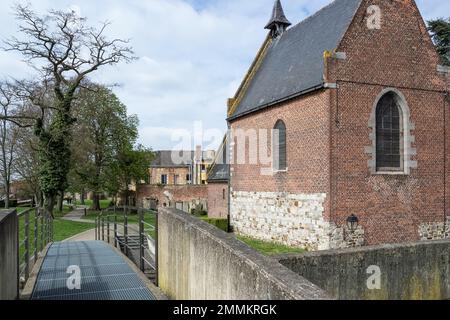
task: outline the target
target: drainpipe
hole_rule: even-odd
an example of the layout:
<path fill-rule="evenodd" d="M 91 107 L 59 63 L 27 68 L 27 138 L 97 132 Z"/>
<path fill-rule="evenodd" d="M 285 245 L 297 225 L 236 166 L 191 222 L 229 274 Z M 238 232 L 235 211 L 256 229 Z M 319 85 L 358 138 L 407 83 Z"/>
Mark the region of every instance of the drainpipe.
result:
<path fill-rule="evenodd" d="M 231 125 L 229 121 L 227 123 L 228 130 L 225 144 L 226 150 L 226 157 L 225 162 L 228 166 L 227 165 L 228 175 L 228 197 L 227 201 L 228 207 L 228 212 L 227 216 L 228 220 L 228 232 L 231 232 L 231 168 L 230 149 L 231 143 L 230 138 L 231 134 Z"/>

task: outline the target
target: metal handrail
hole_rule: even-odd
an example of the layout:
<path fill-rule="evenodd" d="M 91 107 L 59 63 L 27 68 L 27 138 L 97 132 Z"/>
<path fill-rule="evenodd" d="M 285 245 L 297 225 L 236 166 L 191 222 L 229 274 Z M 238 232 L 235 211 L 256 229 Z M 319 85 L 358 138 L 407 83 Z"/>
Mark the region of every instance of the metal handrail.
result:
<path fill-rule="evenodd" d="M 113 245 L 117 248 L 122 249 L 127 256 L 134 250 L 139 250 L 139 259 L 138 266 L 144 273 L 146 265 L 152 269 L 157 270 L 158 265 L 157 256 L 157 235 L 154 240 L 149 234 L 149 231 L 158 233 L 157 226 L 158 214 L 154 211 L 136 207 L 112 207 L 102 210 L 95 220 L 95 239 L 111 243 L 110 233 L 113 232 Z M 130 224 L 128 219 L 131 210 L 137 211 L 138 215 L 138 222 Z M 155 214 L 156 225 L 155 226 L 145 221 L 145 214 Z M 149 253 L 150 257 L 155 259 L 155 263 L 152 263 L 145 258 L 145 252 Z M 145 243 L 150 240 L 155 242 L 151 246 L 146 247 Z M 118 223 L 118 217 L 123 217 L 123 221 Z M 137 234 L 130 234 L 129 231 L 137 232 Z M 122 230 L 118 230 L 120 225 Z M 135 239 L 139 236 L 139 241 Z M 156 284 L 158 283 L 158 279 L 156 279 Z M 132 246 L 137 245 L 138 248 Z"/>
<path fill-rule="evenodd" d="M 19 213 L 17 213 L 17 217 L 19 218 L 25 215 L 30 213 L 32 211 L 36 209 L 37 208 L 30 208 L 28 209 L 23 211 Z"/>
<path fill-rule="evenodd" d="M 23 240 L 19 239 L 17 246 L 17 259 L 19 266 L 17 276 L 19 283 L 24 285 L 29 278 L 30 274 L 30 271 L 36 262 L 38 257 L 39 252 L 43 250 L 47 244 L 51 242 L 53 237 L 53 219 L 50 217 L 44 217 L 38 213 L 40 213 L 40 209 L 36 207 L 33 207 L 16 214 L 18 219 L 23 218 L 25 223 L 18 223 L 17 232 L 18 238 L 21 233 L 21 228 L 23 228 Z M 34 212 L 34 218 L 29 216 Z"/>

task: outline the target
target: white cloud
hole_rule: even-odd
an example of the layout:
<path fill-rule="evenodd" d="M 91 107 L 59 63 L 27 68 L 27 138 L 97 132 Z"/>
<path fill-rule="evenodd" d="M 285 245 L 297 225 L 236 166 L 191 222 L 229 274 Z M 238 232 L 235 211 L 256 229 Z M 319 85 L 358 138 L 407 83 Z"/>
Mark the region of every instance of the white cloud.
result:
<path fill-rule="evenodd" d="M 106 84 L 118 83 L 122 85 L 114 89 L 123 102 L 128 106 L 130 113 L 138 114 L 141 124 L 140 134 L 142 143 L 155 149 L 171 149 L 175 143 L 171 139 L 171 134 L 176 127 L 192 131 L 195 121 L 202 121 L 207 129 L 216 128 L 225 131 L 226 99 L 233 95 L 267 33 L 263 28 L 271 13 L 273 0 L 246 1 L 238 0 L 66 0 L 58 1 L 34 0 L 32 6 L 41 11 L 55 6 L 62 10 L 72 9 L 87 17 L 91 24 L 108 20 L 112 22 L 109 33 L 115 37 L 130 38 L 139 60 L 131 64 L 104 69 L 94 76 L 96 80 Z M 330 0 L 283 0 L 286 14 L 292 22 L 296 23 L 330 2 Z M 28 70 L 16 54 L 0 53 L 0 76 L 25 76 Z M 438 0 L 417 0 L 426 20 L 450 12 L 450 2 Z M 11 10 L 1 10 L 0 15 L 0 38 L 4 39 L 14 34 L 16 29 Z M 13 0 L 2 1 L 3 8 L 12 7 Z"/>

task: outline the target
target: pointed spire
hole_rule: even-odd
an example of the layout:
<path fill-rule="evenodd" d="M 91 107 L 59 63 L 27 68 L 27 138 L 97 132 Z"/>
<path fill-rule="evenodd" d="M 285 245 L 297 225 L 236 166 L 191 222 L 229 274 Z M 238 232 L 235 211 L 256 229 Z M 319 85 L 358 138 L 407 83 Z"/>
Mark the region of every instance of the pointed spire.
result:
<path fill-rule="evenodd" d="M 280 0 L 276 0 L 274 6 L 272 16 L 269 22 L 266 26 L 265 29 L 267 29 L 271 30 L 272 35 L 274 38 L 277 37 L 283 33 L 287 28 L 287 27 L 291 25 L 290 21 L 286 18 L 282 5 Z"/>

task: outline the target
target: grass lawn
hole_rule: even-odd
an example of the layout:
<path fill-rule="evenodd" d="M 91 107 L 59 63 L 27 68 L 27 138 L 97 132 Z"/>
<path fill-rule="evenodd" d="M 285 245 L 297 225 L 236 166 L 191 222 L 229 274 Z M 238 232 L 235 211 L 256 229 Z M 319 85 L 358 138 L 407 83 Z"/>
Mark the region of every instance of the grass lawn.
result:
<path fill-rule="evenodd" d="M 66 207 L 62 214 L 55 211 L 55 218 L 53 227 L 54 237 L 55 242 L 64 240 L 71 237 L 83 232 L 94 228 L 93 225 L 84 223 L 68 221 L 62 220 L 61 217 L 66 213 L 70 212 L 70 208 Z M 33 210 L 30 214 L 29 219 L 30 223 L 29 227 L 30 247 L 30 258 L 34 251 L 34 239 L 35 217 L 35 213 Z M 25 237 L 25 217 L 21 216 L 19 219 L 19 240 L 21 244 L 24 241 Z M 24 246 L 21 246 L 20 251 L 21 262 L 22 261 L 25 250 Z M 24 211 L 29 208 L 16 208 L 19 213 Z M 38 235 L 41 227 L 39 219 L 38 230 Z M 40 239 L 39 237 L 38 245 L 40 246 Z"/>
<path fill-rule="evenodd" d="M 263 241 L 254 239 L 249 237 L 237 236 L 238 239 L 257 251 L 264 255 L 269 256 L 281 254 L 294 253 L 303 253 L 307 250 L 300 248 L 295 248 L 282 245 L 276 243 Z"/>
<path fill-rule="evenodd" d="M 54 220 L 54 240 L 55 242 L 64 240 L 69 238 L 78 234 L 94 228 L 94 226 L 90 224 L 78 222 L 67 221 L 59 219 Z"/>

